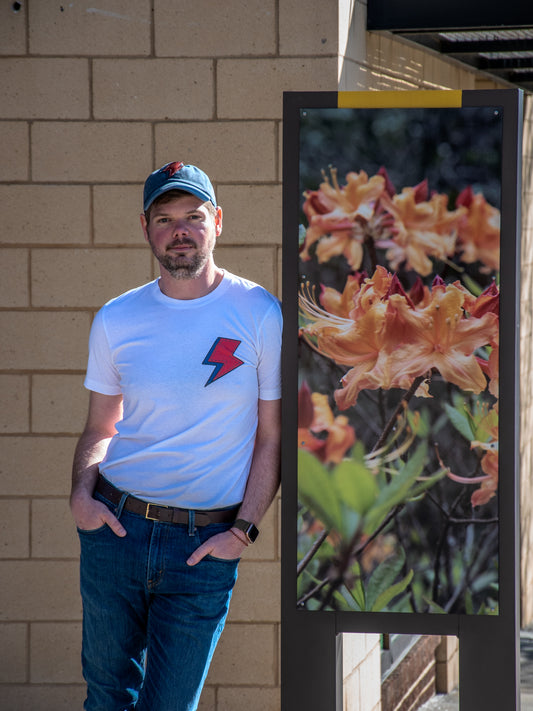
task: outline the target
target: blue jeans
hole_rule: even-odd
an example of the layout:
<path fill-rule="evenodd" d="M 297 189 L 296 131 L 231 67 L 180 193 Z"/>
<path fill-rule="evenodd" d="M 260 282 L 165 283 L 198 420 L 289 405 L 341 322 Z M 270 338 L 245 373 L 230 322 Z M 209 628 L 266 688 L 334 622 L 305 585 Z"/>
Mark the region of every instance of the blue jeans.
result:
<path fill-rule="evenodd" d="M 185 562 L 193 551 L 208 538 L 229 528 L 232 524 L 222 523 L 199 527 L 155 522 L 127 511 L 118 511 L 100 495 L 96 494 L 120 519 L 127 531 L 125 538 L 117 537 L 107 525 L 94 531 L 79 531 L 81 546 L 80 576 L 83 605 L 83 671 L 87 686 L 86 711 L 194 711 L 197 707 L 203 684 L 228 611 L 231 593 L 237 577 L 238 560 L 221 560 L 208 556 L 192 568 Z"/>

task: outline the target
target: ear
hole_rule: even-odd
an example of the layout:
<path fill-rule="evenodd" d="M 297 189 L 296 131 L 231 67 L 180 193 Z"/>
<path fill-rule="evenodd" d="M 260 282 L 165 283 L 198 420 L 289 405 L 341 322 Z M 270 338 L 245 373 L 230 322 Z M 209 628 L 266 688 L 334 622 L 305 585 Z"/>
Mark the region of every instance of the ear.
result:
<path fill-rule="evenodd" d="M 143 231 L 144 237 L 147 242 L 149 242 L 147 226 L 148 228 L 146 217 L 144 213 L 140 213 L 140 218 L 141 226 Z"/>
<path fill-rule="evenodd" d="M 222 209 L 219 205 L 216 209 L 215 221 L 215 225 L 216 237 L 218 238 L 220 235 L 222 231 L 222 227 L 223 217 Z"/>

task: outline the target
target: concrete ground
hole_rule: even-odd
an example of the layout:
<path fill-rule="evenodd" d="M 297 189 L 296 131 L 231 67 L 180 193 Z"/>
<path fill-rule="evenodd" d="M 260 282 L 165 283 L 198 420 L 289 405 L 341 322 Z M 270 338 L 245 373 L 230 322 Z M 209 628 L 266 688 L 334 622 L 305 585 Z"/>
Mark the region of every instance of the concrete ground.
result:
<path fill-rule="evenodd" d="M 521 631 L 520 640 L 521 662 L 521 711 L 533 711 L 533 628 Z M 456 690 L 450 694 L 437 695 L 420 707 L 419 711 L 459 711 L 459 692 Z"/>

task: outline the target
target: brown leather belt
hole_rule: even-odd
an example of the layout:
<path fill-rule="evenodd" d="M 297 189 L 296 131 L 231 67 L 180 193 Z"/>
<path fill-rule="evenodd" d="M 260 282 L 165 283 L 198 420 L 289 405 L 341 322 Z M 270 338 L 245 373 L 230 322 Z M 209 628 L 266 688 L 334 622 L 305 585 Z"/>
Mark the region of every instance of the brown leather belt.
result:
<path fill-rule="evenodd" d="M 124 504 L 124 510 L 143 516 L 147 519 L 161 522 L 179 524 L 189 524 L 190 511 L 186 509 L 155 504 L 137 498 L 129 494 Z M 234 522 L 239 505 L 229 509 L 207 510 L 194 510 L 194 526 L 203 526 L 213 523 L 229 523 Z M 125 492 L 117 488 L 99 474 L 95 490 L 116 506 L 120 503 Z"/>

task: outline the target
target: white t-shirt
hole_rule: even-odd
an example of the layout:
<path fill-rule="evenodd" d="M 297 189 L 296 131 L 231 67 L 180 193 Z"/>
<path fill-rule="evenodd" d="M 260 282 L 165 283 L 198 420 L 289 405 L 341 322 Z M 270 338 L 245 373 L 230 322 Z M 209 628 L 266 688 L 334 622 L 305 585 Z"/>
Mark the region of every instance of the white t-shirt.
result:
<path fill-rule="evenodd" d="M 281 311 L 279 301 L 260 286 L 226 272 L 219 286 L 206 296 L 191 300 L 179 300 L 167 297 L 161 291 L 157 280 L 130 291 L 109 302 L 96 314 L 91 331 L 89 359 L 85 385 L 89 390 L 108 395 L 123 394 L 124 413 L 100 469 L 115 486 L 148 501 L 187 508 L 206 509 L 226 507 L 242 501 L 252 458 L 257 422 L 257 399 L 272 400 L 280 398 Z"/>

